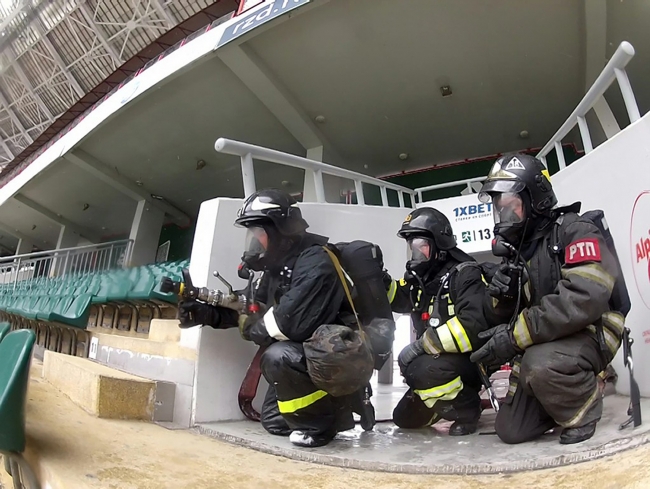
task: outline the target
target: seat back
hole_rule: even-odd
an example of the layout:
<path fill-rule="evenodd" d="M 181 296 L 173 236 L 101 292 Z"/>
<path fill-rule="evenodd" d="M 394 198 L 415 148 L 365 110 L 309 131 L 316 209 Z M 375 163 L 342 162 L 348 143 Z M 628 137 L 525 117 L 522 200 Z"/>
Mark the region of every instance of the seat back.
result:
<path fill-rule="evenodd" d="M 30 330 L 19 330 L 8 333 L 0 343 L 0 450 L 21 453 L 25 450 L 25 410 L 26 398 L 33 347 L 35 340 L 35 333 Z"/>
<path fill-rule="evenodd" d="M 6 322 L 0 322 L 0 342 L 1 342 L 3 338 L 7 335 L 9 331 L 11 326 L 10 323 Z"/>

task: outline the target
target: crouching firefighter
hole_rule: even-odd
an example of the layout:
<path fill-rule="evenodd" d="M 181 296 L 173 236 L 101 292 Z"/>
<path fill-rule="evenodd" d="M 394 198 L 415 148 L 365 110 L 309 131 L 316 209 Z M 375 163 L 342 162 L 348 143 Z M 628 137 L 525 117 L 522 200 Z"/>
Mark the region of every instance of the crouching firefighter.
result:
<path fill-rule="evenodd" d="M 624 317 L 629 309 L 629 301 L 613 244 L 603 236 L 607 228 L 600 210 L 579 216 L 580 203 L 567 207 L 556 207 L 557 200 L 547 171 L 539 159 L 521 153 L 500 157 L 493 166 L 479 194 L 480 201 L 492 203 L 495 222 L 493 255 L 505 257 L 492 279 L 485 302 L 485 314 L 491 329 L 482 334 L 488 342 L 472 355 L 472 361 L 498 366 L 514 359 L 509 391 L 496 419 L 496 432 L 503 442 L 514 444 L 534 439 L 558 425 L 562 428 L 560 444 L 579 443 L 592 437 L 602 413 L 603 401 L 598 388 L 597 376 L 610 362 L 619 348 L 624 329 Z"/>
<path fill-rule="evenodd" d="M 259 312 L 239 315 L 233 310 L 194 301 L 184 301 L 179 306 L 181 328 L 201 324 L 220 329 L 239 327 L 243 338 L 265 348 L 261 358 L 261 370 L 269 386 L 262 408 L 261 421 L 265 429 L 272 434 L 290 436 L 290 441 L 297 446 L 313 447 L 326 444 L 333 439 L 337 432 L 354 428 L 353 411 L 363 416 L 368 414 L 369 395 L 366 389 L 343 397 L 334 397 L 314 386 L 308 372 L 303 344 L 321 325 L 342 324 L 340 312 L 346 308 L 346 294 L 333 261 L 324 247 L 328 242 L 328 238 L 306 232 L 308 225 L 293 197 L 279 190 L 269 189 L 256 192 L 246 199 L 234 224 L 247 229 L 246 249 L 241 260 L 250 270 L 264 272 L 253 285 L 255 301 L 260 307 Z M 344 366 L 354 375 L 355 364 Z M 374 425 L 374 410 L 370 426 Z"/>
<path fill-rule="evenodd" d="M 409 389 L 393 411 L 393 420 L 398 427 L 414 429 L 429 426 L 441 419 L 454 421 L 448 433 L 453 436 L 468 435 L 476 431 L 481 411 L 480 399 L 481 379 L 476 365 L 470 361 L 470 353 L 482 344 L 477 334 L 487 328 L 481 305 L 486 287 L 480 266 L 469 256 L 458 248 L 450 223 L 444 214 L 433 208 L 422 208 L 414 211 L 405 218 L 398 235 L 407 241 L 411 257 L 407 263 L 405 277 L 397 281 L 389 280 L 389 298 L 394 312 L 410 314 L 417 333 L 417 340 L 403 349 L 399 356 L 398 363 Z"/>

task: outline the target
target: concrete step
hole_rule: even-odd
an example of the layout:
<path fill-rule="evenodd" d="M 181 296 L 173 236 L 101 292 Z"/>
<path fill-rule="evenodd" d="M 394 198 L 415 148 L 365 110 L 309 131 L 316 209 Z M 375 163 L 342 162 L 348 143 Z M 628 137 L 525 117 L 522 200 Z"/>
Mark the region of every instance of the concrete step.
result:
<path fill-rule="evenodd" d="M 101 364 L 134 375 L 156 380 L 159 386 L 158 393 L 160 403 L 156 407 L 172 405 L 167 395 L 162 395 L 161 386 L 173 384 L 173 392 L 167 388 L 165 392 L 171 395 L 173 400 L 173 413 L 169 415 L 165 415 L 165 419 L 156 417 L 156 421 L 170 421 L 179 426 L 186 428 L 190 426 L 193 387 L 197 358 L 197 348 L 200 328 L 192 328 L 188 330 L 180 330 L 177 320 L 154 320 L 148 335 L 96 328 L 89 328 L 92 337 L 90 347 L 89 357 Z"/>
<path fill-rule="evenodd" d="M 154 421 L 156 390 L 156 382 L 151 380 L 122 372 L 83 358 L 53 352 L 45 350 L 43 366 L 43 377 L 88 413 L 100 418 L 145 420 Z"/>

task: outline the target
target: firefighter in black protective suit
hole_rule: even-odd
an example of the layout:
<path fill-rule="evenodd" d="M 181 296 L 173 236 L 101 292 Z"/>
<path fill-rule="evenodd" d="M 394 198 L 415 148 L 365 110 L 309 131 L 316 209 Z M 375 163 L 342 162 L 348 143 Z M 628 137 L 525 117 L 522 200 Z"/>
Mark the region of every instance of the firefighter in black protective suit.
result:
<path fill-rule="evenodd" d="M 492 202 L 495 223 L 493 253 L 506 258 L 493 277 L 485 301 L 485 314 L 492 328 L 481 335 L 489 341 L 472 355 L 472 360 L 495 366 L 514 360 L 509 391 L 496 419 L 496 433 L 505 443 L 519 443 L 534 439 L 558 425 L 563 428 L 560 438 L 562 444 L 578 443 L 592 437 L 602 413 L 603 403 L 597 383 L 597 375 L 606 368 L 620 346 L 624 323 L 624 317 L 610 303 L 617 275 L 616 257 L 609 251 L 602 234 L 594 223 L 576 213 L 577 207 L 556 208 L 557 200 L 547 171 L 540 160 L 523 154 L 512 154 L 498 158 L 478 196 L 484 202 Z"/>
<path fill-rule="evenodd" d="M 255 285 L 255 301 L 261 305 L 261 312 L 250 315 L 240 315 L 232 310 L 194 301 L 183 302 L 178 306 L 182 328 L 201 324 L 220 329 L 239 327 L 243 338 L 266 348 L 261 358 L 261 370 L 269 385 L 262 408 L 261 421 L 265 429 L 272 434 L 290 436 L 290 441 L 297 446 L 312 447 L 326 444 L 333 439 L 337 432 L 354 428 L 353 411 L 362 414 L 363 392 L 342 397 L 333 397 L 315 387 L 308 374 L 303 345 L 322 324 L 343 324 L 339 316 L 346 313 L 345 293 L 334 265 L 323 246 L 329 238 L 305 232 L 308 227 L 294 198 L 280 190 L 269 189 L 256 192 L 246 199 L 235 222 L 236 226 L 247 228 L 247 246 L 241 261 L 252 270 L 265 272 Z"/>
<path fill-rule="evenodd" d="M 441 419 L 454 421 L 448 433 L 453 436 L 467 435 L 476 431 L 481 411 L 479 393 L 481 382 L 476 365 L 470 361 L 469 354 L 483 344 L 476 335 L 487 328 L 482 309 L 482 303 L 486 287 L 480 266 L 469 256 L 458 248 L 450 223 L 444 214 L 433 208 L 422 208 L 409 213 L 397 235 L 407 241 L 412 257 L 407 263 L 405 277 L 396 282 L 387 276 L 388 295 L 394 312 L 410 314 L 417 333 L 417 340 L 403 349 L 398 358 L 398 363 L 409 389 L 393 411 L 393 420 L 399 428 L 415 429 L 430 426 Z"/>

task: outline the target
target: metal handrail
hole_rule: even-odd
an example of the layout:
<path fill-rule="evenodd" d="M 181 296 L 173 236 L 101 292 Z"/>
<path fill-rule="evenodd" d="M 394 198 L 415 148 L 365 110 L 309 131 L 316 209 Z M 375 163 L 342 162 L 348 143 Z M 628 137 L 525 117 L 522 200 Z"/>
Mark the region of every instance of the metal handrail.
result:
<path fill-rule="evenodd" d="M 572 113 L 561 127 L 540 151 L 537 155 L 547 166 L 546 157 L 554 148 L 556 151 L 560 170 L 566 167 L 561 140 L 578 124 L 586 154 L 593 150 L 593 146 L 587 123 L 585 118 L 587 113 L 599 102 L 601 98 L 615 80 L 617 79 L 631 124 L 640 118 L 640 113 L 625 68 L 636 53 L 633 47 L 628 41 L 623 41 L 619 46 L 596 80 Z"/>
<path fill-rule="evenodd" d="M 57 249 L 10 256 L 0 257 L 0 267 L 3 261 L 13 261 L 17 259 L 31 258 L 35 258 L 43 256 L 50 256 L 56 253 L 63 253 L 71 251 L 81 251 L 92 248 L 97 249 L 102 247 L 106 247 L 111 245 L 115 247 L 124 244 L 132 243 L 133 240 L 129 239 L 125 239 L 105 243 L 85 245 L 76 247 L 64 248 Z"/>
<path fill-rule="evenodd" d="M 422 202 L 422 196 L 423 192 L 440 189 L 453 187 L 462 185 L 466 185 L 468 190 L 472 193 L 475 193 L 471 185 L 473 183 L 481 182 L 486 180 L 487 176 L 483 177 L 476 177 L 468 179 L 454 181 L 431 185 L 414 189 L 414 192 L 417 194 L 418 202 Z"/>
<path fill-rule="evenodd" d="M 405 207 L 404 194 L 410 195 L 412 204 L 415 193 L 412 189 L 388 182 L 353 171 L 279 151 L 224 138 L 219 138 L 215 143 L 215 150 L 221 153 L 235 155 L 241 158 L 242 173 L 245 196 L 250 195 L 256 191 L 255 175 L 253 164 L 253 159 L 299 168 L 312 172 L 315 186 L 316 202 L 326 203 L 324 187 L 323 174 L 349 179 L 354 181 L 358 204 L 365 205 L 362 183 L 364 183 L 380 187 L 382 206 L 388 206 L 387 189 L 397 191 L 400 207 Z"/>
<path fill-rule="evenodd" d="M 22 287 L 29 287 L 30 282 L 37 279 L 50 279 L 71 274 L 80 275 L 122 267 L 127 267 L 130 263 L 134 240 L 128 239 L 96 244 L 17 255 L 0 258 L 0 284 L 13 284 L 13 288 Z"/>

